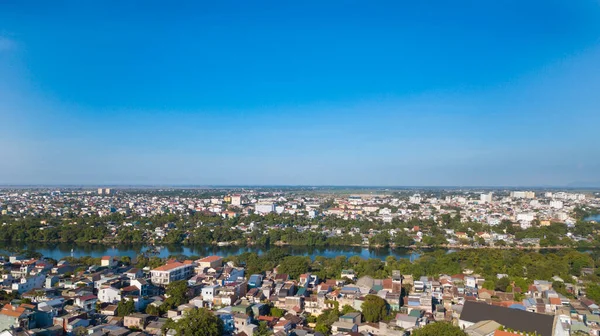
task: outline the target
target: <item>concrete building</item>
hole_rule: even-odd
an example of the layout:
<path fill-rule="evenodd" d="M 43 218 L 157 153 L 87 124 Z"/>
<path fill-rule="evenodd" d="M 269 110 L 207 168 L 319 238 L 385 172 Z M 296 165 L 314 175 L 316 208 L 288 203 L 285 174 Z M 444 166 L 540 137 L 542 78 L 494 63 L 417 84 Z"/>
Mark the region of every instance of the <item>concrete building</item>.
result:
<path fill-rule="evenodd" d="M 492 198 L 493 194 L 492 192 L 488 193 L 484 193 L 480 195 L 480 201 L 483 203 L 490 203 L 492 202 Z"/>
<path fill-rule="evenodd" d="M 514 191 L 510 193 L 510 197 L 515 198 L 531 198 L 529 199 L 535 198 L 535 192 L 531 191 Z"/>
<path fill-rule="evenodd" d="M 242 204 L 241 198 L 242 199 L 241 195 L 237 194 L 231 196 L 231 204 L 237 206 L 241 206 Z"/>
<path fill-rule="evenodd" d="M 261 202 L 256 204 L 255 205 L 255 212 L 258 214 L 264 214 L 271 213 L 275 211 L 275 204 L 271 202 Z"/>
<path fill-rule="evenodd" d="M 208 256 L 204 258 L 200 259 L 196 261 L 198 268 L 202 269 L 207 268 L 212 268 L 221 267 L 223 264 L 223 258 L 219 256 L 214 255 L 212 256 Z"/>
<path fill-rule="evenodd" d="M 190 261 L 186 261 L 183 263 L 174 261 L 167 264 L 154 269 L 151 272 L 151 280 L 153 284 L 158 285 L 167 285 L 172 282 L 182 280 L 188 279 L 193 275 L 194 271 L 195 263 Z"/>

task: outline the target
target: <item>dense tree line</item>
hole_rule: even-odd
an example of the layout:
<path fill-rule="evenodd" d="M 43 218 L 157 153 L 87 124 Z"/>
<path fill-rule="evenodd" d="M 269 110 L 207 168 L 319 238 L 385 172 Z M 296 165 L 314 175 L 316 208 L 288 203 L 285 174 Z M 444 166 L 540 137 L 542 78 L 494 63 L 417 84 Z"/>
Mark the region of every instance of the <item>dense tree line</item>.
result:
<path fill-rule="evenodd" d="M 456 210 L 453 214 L 441 214 L 438 219 L 413 219 L 402 221 L 395 219 L 390 223 L 374 220 L 347 220 L 331 216 L 310 219 L 304 216 L 287 214 L 272 214 L 261 216 L 253 214 L 227 219 L 212 213 L 189 211 L 178 213 L 166 213 L 145 217 L 134 214 L 128 215 L 116 213 L 101 217 L 94 215 L 82 216 L 66 213 L 61 217 L 43 216 L 13 217 L 8 215 L 0 216 L 0 222 L 5 223 L 0 231 L 0 240 L 20 242 L 58 242 L 81 243 L 93 242 L 116 243 L 144 243 L 150 241 L 161 244 L 177 244 L 206 245 L 221 242 L 233 242 L 239 245 L 270 246 L 279 244 L 309 246 L 338 246 L 359 245 L 363 243 L 361 234 L 369 234 L 369 245 L 383 247 L 393 246 L 402 247 L 414 245 L 413 227 L 418 227 L 423 234 L 423 239 L 419 246 L 442 246 L 447 244 L 445 228 L 465 233 L 473 240 L 482 244 L 486 243 L 475 235 L 480 232 L 512 233 L 517 239 L 539 238 L 541 246 L 560 246 L 586 248 L 600 246 L 600 224 L 580 221 L 571 229 L 562 223 L 553 223 L 548 226 L 535 225 L 525 230 L 506 220 L 495 226 L 463 219 L 460 211 Z M 163 238 L 154 238 L 153 233 L 156 228 L 161 228 L 170 222 L 175 229 L 169 229 Z M 250 225 L 254 225 L 254 231 L 246 233 L 236 228 L 240 224 Z M 578 208 L 574 214 L 580 219 L 592 212 Z M 586 238 L 577 242 L 566 237 L 568 233 Z M 499 241 L 498 245 L 507 244 Z M 127 227 L 122 223 L 130 223 Z M 306 230 L 298 228 L 311 228 Z"/>
<path fill-rule="evenodd" d="M 377 278 L 390 277 L 393 270 L 399 270 L 404 274 L 411 274 L 415 277 L 447 274 L 451 275 L 461 273 L 463 269 L 470 269 L 488 279 L 486 286 L 491 289 L 508 290 L 512 283 L 525 290 L 535 279 L 552 281 L 552 276 L 559 276 L 567 282 L 573 282 L 573 276 L 581 277 L 583 267 L 600 268 L 600 253 L 585 253 L 572 250 L 562 250 L 546 253 L 517 250 L 474 249 L 457 251 L 450 253 L 442 250 L 425 253 L 412 262 L 407 259 L 398 259 L 392 256 L 387 257 L 385 261 L 378 259 L 363 259 L 358 256 L 329 258 L 318 256 L 313 260 L 307 257 L 297 256 L 292 257 L 277 249 L 272 249 L 260 256 L 255 253 L 246 253 L 226 258 L 237 264 L 245 265 L 249 274 L 265 272 L 279 266 L 278 272 L 290 274 L 294 278 L 303 273 L 310 272 L 317 274 L 321 278 L 338 278 L 343 269 L 353 269 L 359 277 L 367 275 Z M 588 279 L 596 282 L 600 281 L 600 272 L 596 275 L 588 276 Z M 496 274 L 507 274 L 508 278 L 498 280 Z"/>

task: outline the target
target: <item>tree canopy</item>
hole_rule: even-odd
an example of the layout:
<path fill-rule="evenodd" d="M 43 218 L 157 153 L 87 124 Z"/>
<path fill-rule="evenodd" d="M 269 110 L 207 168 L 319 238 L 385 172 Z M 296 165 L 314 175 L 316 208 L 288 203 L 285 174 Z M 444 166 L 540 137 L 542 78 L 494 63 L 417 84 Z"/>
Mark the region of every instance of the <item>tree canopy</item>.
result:
<path fill-rule="evenodd" d="M 121 317 L 129 315 L 135 312 L 135 306 L 133 300 L 125 299 L 120 301 L 119 302 L 117 306 L 117 315 Z"/>
<path fill-rule="evenodd" d="M 364 318 L 366 322 L 377 322 L 381 321 L 388 315 L 389 309 L 388 305 L 386 301 L 380 297 L 375 295 L 367 295 L 364 302 L 362 303 L 361 308 Z"/>
<path fill-rule="evenodd" d="M 223 334 L 224 326 L 222 320 L 206 309 L 201 308 L 187 311 L 182 318 L 176 322 L 170 319 L 166 322 L 163 328 L 163 332 L 169 330 L 173 330 L 177 336 L 219 336 Z"/>

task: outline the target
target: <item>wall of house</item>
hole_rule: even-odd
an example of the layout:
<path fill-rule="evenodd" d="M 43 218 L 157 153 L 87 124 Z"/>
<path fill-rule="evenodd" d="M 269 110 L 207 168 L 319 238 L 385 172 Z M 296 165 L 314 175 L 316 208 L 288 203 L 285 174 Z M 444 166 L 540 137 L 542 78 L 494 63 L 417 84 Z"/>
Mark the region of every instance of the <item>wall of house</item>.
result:
<path fill-rule="evenodd" d="M 4 315 L 0 315 L 0 330 L 5 330 L 9 329 L 14 326 L 17 322 L 16 318 Z"/>

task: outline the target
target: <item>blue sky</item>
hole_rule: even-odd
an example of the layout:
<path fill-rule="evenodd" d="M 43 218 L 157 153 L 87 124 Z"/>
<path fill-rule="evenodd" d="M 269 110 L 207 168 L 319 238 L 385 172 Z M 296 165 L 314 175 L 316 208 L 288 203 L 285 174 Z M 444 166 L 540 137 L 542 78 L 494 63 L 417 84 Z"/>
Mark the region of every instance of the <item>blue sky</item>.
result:
<path fill-rule="evenodd" d="M 0 184 L 231 184 L 386 185 L 556 185 L 583 182 L 600 184 L 600 2 L 596 0 L 566 1 L 376 1 L 345 1 L 183 2 L 176 5 L 149 1 L 0 2 Z"/>

